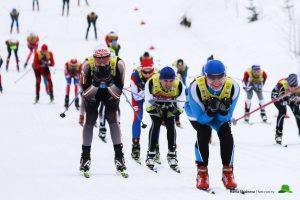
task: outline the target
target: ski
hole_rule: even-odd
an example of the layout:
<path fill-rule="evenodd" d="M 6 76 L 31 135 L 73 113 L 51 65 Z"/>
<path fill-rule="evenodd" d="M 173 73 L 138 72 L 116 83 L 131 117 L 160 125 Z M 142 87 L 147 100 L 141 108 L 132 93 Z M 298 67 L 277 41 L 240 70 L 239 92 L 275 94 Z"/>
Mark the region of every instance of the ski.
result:
<path fill-rule="evenodd" d="M 214 190 L 210 188 L 206 189 L 198 189 L 201 191 L 211 194 L 216 194 L 215 190 Z"/>
<path fill-rule="evenodd" d="M 148 168 L 149 169 L 154 172 L 157 173 L 158 173 L 157 167 L 153 166 L 147 166 Z"/>
<path fill-rule="evenodd" d="M 178 173 L 182 173 L 181 172 L 178 166 L 173 166 L 171 167 L 170 165 L 170 168 L 174 171 Z"/>
<path fill-rule="evenodd" d="M 133 160 L 137 163 L 141 165 L 141 159 L 139 158 L 140 159 L 136 159 L 132 157 Z"/>
<path fill-rule="evenodd" d="M 81 170 L 82 174 L 85 178 L 90 178 L 90 176 L 89 171 L 87 171 Z"/>
<path fill-rule="evenodd" d="M 276 143 L 275 146 L 278 146 L 286 148 L 289 146 L 286 144 L 280 144 Z"/>
<path fill-rule="evenodd" d="M 119 175 L 124 178 L 128 178 L 129 176 L 127 172 L 125 171 L 127 170 L 117 170 L 118 174 Z"/>

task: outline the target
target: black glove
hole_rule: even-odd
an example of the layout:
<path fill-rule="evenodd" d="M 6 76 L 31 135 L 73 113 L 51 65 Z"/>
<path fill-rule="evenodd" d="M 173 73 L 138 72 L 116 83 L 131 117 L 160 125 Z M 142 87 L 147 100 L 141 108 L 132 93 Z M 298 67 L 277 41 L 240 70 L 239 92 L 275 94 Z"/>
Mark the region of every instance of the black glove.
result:
<path fill-rule="evenodd" d="M 101 86 L 101 83 L 105 83 L 107 87 L 108 86 L 111 86 L 113 83 L 113 78 L 112 76 L 110 67 L 97 67 L 97 71 L 95 72 L 94 73 L 94 79 L 95 85 L 94 84 L 94 83 L 92 84 L 97 87 Z"/>
<path fill-rule="evenodd" d="M 225 99 L 221 99 L 220 102 L 219 108 L 219 112 L 221 115 L 225 115 L 227 114 L 230 107 L 232 103 L 232 99 L 230 98 L 223 98 Z"/>
<path fill-rule="evenodd" d="M 220 102 L 220 100 L 218 98 L 212 97 L 210 98 L 206 101 L 207 109 L 207 115 L 211 117 L 215 115 L 217 112 L 219 108 Z"/>
<path fill-rule="evenodd" d="M 284 97 L 284 98 L 280 100 L 280 104 L 283 106 L 285 106 L 289 104 L 289 97 Z"/>

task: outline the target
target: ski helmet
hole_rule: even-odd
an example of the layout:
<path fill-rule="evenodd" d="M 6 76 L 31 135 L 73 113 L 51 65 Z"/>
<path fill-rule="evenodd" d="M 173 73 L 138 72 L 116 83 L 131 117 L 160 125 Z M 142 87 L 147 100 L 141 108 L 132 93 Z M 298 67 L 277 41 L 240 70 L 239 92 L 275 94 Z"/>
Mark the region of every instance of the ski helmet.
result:
<path fill-rule="evenodd" d="M 225 67 L 223 63 L 221 61 L 217 60 L 212 60 L 208 62 L 205 66 L 205 70 L 204 70 L 206 74 L 225 74 Z"/>
<path fill-rule="evenodd" d="M 184 62 L 183 59 L 178 59 L 177 61 L 177 65 L 183 65 Z"/>
<path fill-rule="evenodd" d="M 287 79 L 289 86 L 294 87 L 298 85 L 297 76 L 296 74 L 290 74 Z"/>
<path fill-rule="evenodd" d="M 73 65 L 77 64 L 77 59 L 72 59 L 71 58 L 70 63 Z"/>
<path fill-rule="evenodd" d="M 107 46 L 103 45 L 98 45 L 100 46 L 97 46 L 94 50 L 93 56 L 97 58 L 109 57 L 111 55 L 110 51 Z"/>
<path fill-rule="evenodd" d="M 44 43 L 41 47 L 42 52 L 43 51 L 47 51 L 48 50 L 48 46 L 45 44 Z"/>
<path fill-rule="evenodd" d="M 261 68 L 261 66 L 259 65 L 254 65 L 250 68 L 252 68 L 252 70 L 260 70 Z"/>
<path fill-rule="evenodd" d="M 154 69 L 153 64 L 153 60 L 148 58 L 144 59 L 143 59 L 141 63 L 142 70 L 153 70 Z"/>
<path fill-rule="evenodd" d="M 174 80 L 176 76 L 175 73 L 175 71 L 173 70 L 174 69 L 168 66 L 165 67 L 160 70 L 160 74 L 159 79 L 162 80 Z"/>

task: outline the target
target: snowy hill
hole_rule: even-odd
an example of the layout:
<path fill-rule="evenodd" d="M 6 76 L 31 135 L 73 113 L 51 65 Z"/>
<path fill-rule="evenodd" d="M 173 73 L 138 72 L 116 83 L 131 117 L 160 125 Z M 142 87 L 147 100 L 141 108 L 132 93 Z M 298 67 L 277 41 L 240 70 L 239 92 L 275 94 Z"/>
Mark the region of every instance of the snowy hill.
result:
<path fill-rule="evenodd" d="M 33 31 L 40 35 L 41 43 L 46 43 L 54 55 L 55 67 L 52 73 L 54 88 L 55 104 L 49 104 L 49 98 L 46 94 L 42 83 L 40 102 L 36 105 L 32 104 L 35 97 L 35 79 L 32 71 L 16 84 L 13 83 L 26 71 L 16 72 L 13 54 L 8 73 L 4 70 L 5 62 L 1 67 L 2 82 L 4 91 L 0 96 L 0 199 L 14 200 L 25 199 L 133 199 L 209 199 L 213 197 L 196 189 L 195 184 L 196 173 L 194 150 L 196 135 L 185 114 L 181 116 L 183 127 L 177 129 L 178 158 L 182 174 L 177 174 L 170 170 L 166 160 L 167 144 L 165 127 L 161 129 L 160 141 L 162 162 L 158 175 L 148 170 L 145 165 L 139 166 L 130 158 L 131 146 L 131 127 L 133 112 L 123 97 L 121 101 L 121 123 L 126 163 L 130 178 L 124 179 L 116 175 L 113 159 L 113 149 L 111 140 L 105 145 L 97 136 L 99 130 L 95 129 L 92 147 L 91 179 L 84 179 L 78 171 L 81 149 L 81 138 L 82 128 L 78 123 L 79 115 L 74 106 L 66 113 L 67 117 L 63 119 L 58 116 L 64 109 L 65 81 L 63 71 L 64 63 L 73 57 L 82 60 L 91 55 L 94 46 L 104 42 L 104 36 L 110 31 L 117 31 L 121 45 L 120 56 L 126 62 L 126 86 L 129 86 L 129 78 L 133 68 L 140 55 L 152 45 L 156 48 L 149 53 L 154 55 L 157 67 L 169 65 L 176 59 L 183 58 L 190 67 L 189 76 L 198 75 L 208 56 L 214 54 L 216 58 L 222 60 L 227 67 L 227 74 L 235 78 L 240 83 L 244 71 L 253 64 L 260 64 L 268 74 L 265 90 L 270 92 L 278 80 L 297 70 L 299 63 L 289 50 L 288 41 L 288 24 L 287 13 L 283 12 L 284 2 L 267 0 L 257 2 L 262 14 L 261 19 L 254 23 L 247 23 L 248 12 L 245 8 L 249 1 L 217 0 L 178 0 L 168 1 L 148 0 L 123 1 L 119 0 L 103 1 L 91 0 L 88 8 L 82 0 L 79 8 L 74 0 L 70 2 L 70 16 L 61 16 L 62 1 L 40 1 L 40 12 L 30 10 L 32 1 L 10 0 L 0 0 L 1 27 L 0 32 L 0 54 L 5 61 L 7 54 L 4 41 L 12 37 L 17 38 L 20 42 L 19 54 L 22 68 L 28 52 L 26 41 L 27 35 Z M 215 199 L 300 199 L 300 163 L 299 159 L 300 141 L 294 117 L 288 108 L 288 113 L 291 117 L 284 122 L 283 143 L 289 144 L 288 148 L 274 146 L 275 127 L 277 110 L 272 104 L 266 109 L 271 125 L 256 123 L 250 127 L 242 122 L 232 127 L 235 141 L 235 176 L 240 189 L 252 191 L 268 191 L 276 193 L 231 194 L 224 189 L 221 180 L 221 172 L 222 166 L 217 135 L 213 133 L 213 143 L 210 147 L 209 173 L 211 185 L 216 191 Z M 93 10 L 100 16 L 97 24 L 99 41 L 95 40 L 91 29 L 88 42 L 84 38 L 87 26 L 86 15 Z M 20 34 L 9 35 L 10 20 L 9 12 L 14 7 L 20 11 Z M 144 121 L 148 126 L 141 135 L 142 159 L 145 161 L 148 141 L 148 133 L 152 122 L 145 112 Z M 243 116 L 245 95 L 242 90 L 234 116 Z M 192 19 L 192 28 L 188 29 L 179 26 L 179 21 L 184 13 Z M 294 193 L 288 194 L 277 194 L 282 184 L 288 184 Z M 259 112 L 250 117 L 255 123 L 260 121 Z M 252 102 L 252 110 L 259 105 L 255 95 Z M 265 102 L 270 101 L 270 93 L 265 92 Z M 295 11 L 300 8 L 299 1 L 295 1 Z M 142 20 L 147 24 L 140 26 Z M 71 99 L 74 93 L 71 89 Z M 139 10 L 133 11 L 136 6 Z"/>

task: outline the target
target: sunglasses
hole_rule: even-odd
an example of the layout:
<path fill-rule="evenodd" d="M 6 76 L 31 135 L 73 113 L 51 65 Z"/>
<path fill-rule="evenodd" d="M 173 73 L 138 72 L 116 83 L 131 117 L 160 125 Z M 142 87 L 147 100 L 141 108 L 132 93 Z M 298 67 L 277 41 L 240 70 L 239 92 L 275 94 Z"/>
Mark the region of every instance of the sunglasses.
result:
<path fill-rule="evenodd" d="M 206 77 L 209 79 L 214 80 L 221 79 L 225 78 L 225 73 L 220 73 L 222 74 L 206 74 Z"/>
<path fill-rule="evenodd" d="M 150 70 L 152 71 L 142 71 L 143 74 L 152 74 L 154 70 Z"/>

